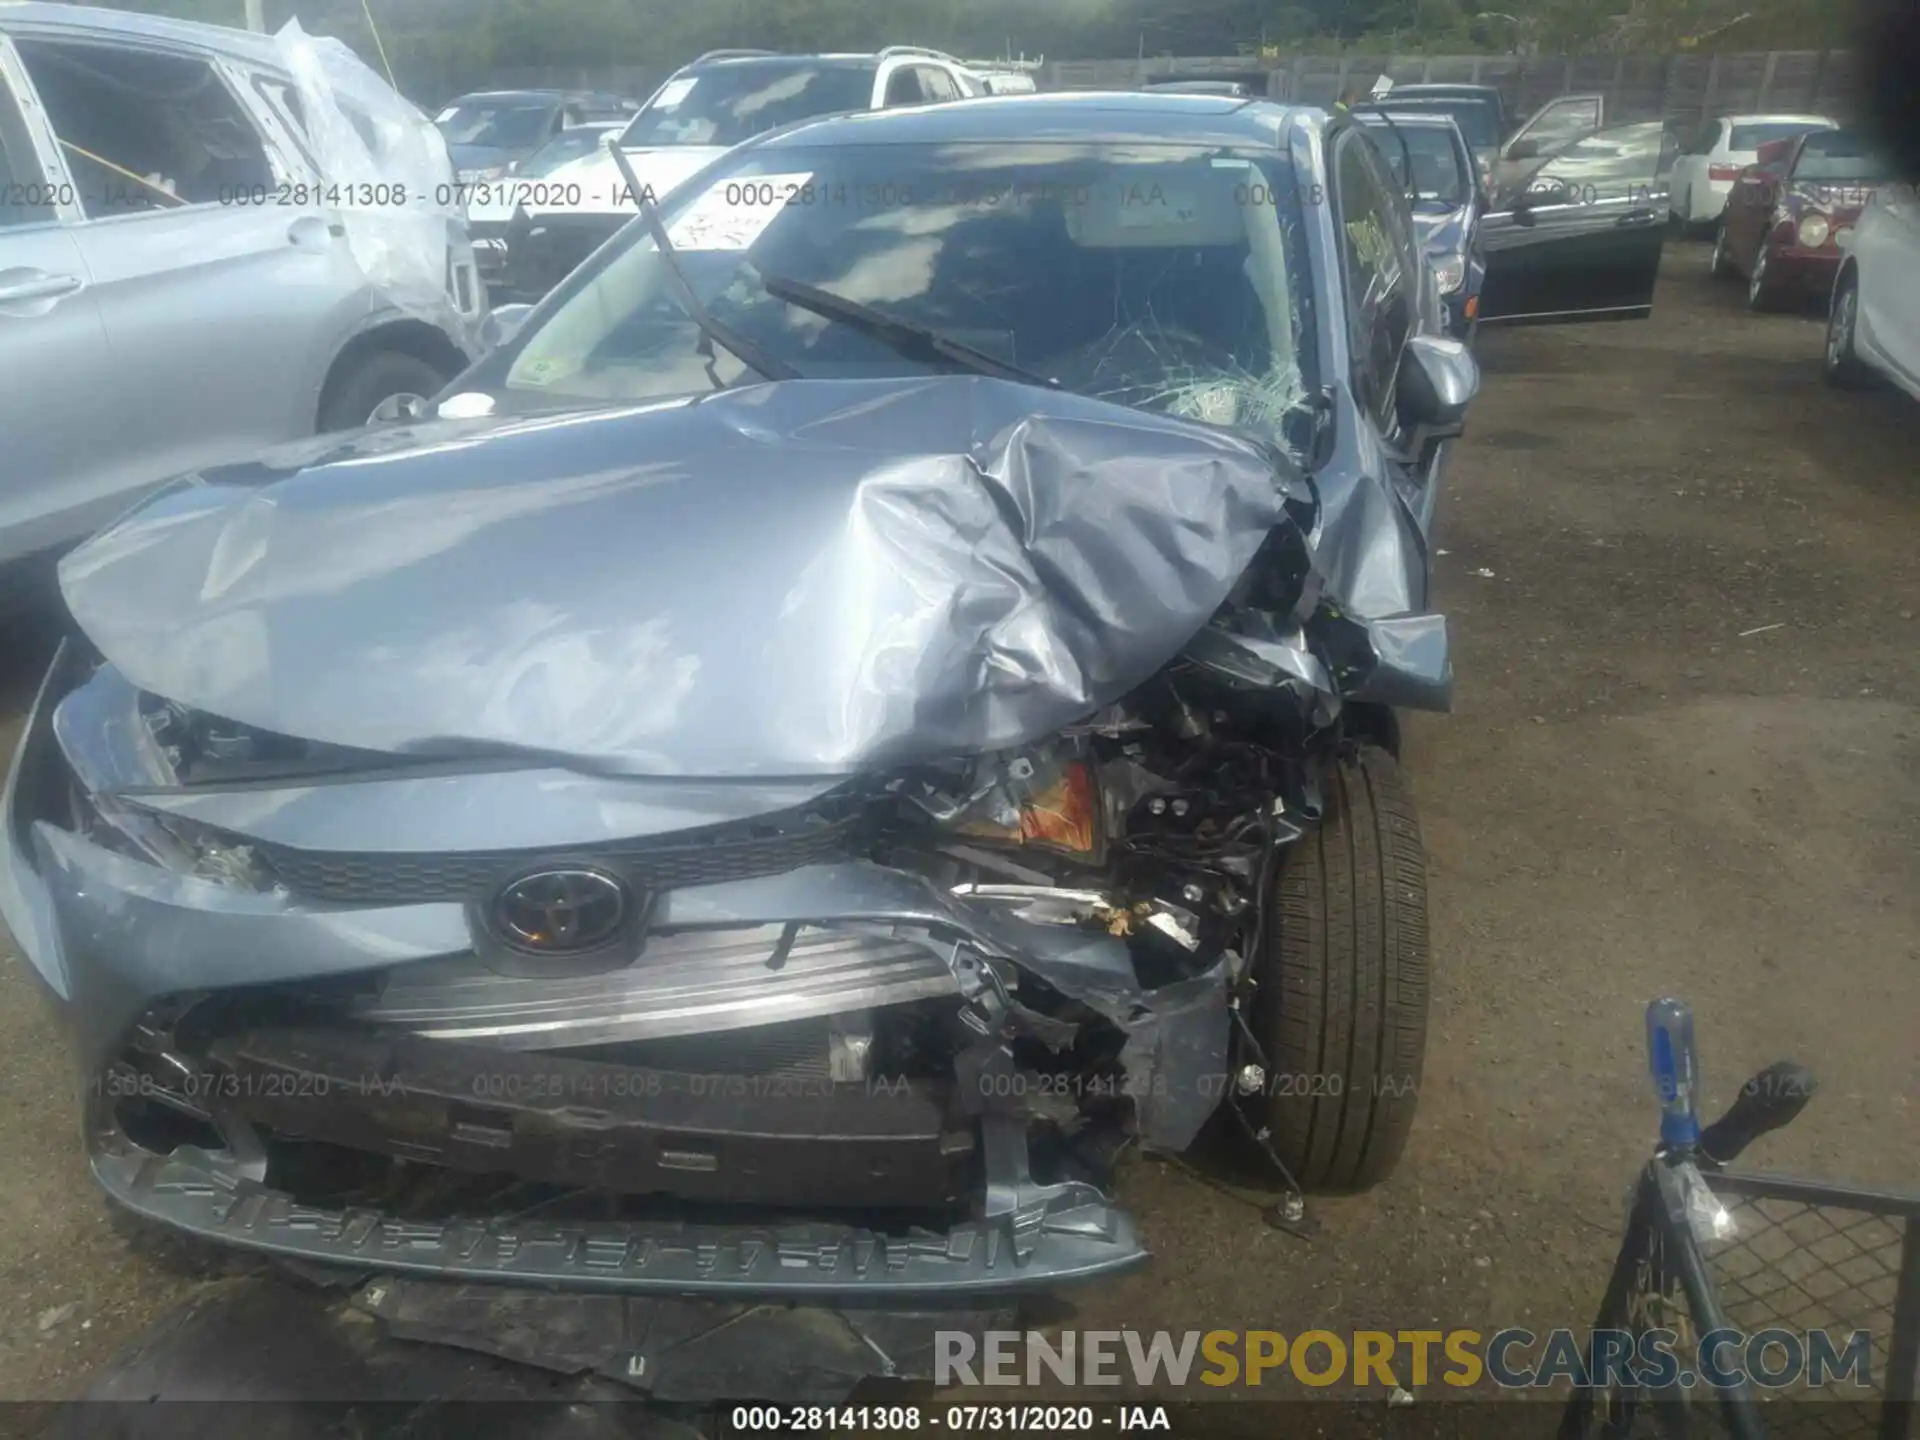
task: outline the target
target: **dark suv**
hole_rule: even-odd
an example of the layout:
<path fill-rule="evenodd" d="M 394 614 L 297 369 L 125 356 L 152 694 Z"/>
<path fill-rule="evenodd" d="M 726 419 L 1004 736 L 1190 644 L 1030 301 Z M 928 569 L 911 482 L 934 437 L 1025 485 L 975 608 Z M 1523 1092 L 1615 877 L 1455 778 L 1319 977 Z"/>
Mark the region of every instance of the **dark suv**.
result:
<path fill-rule="evenodd" d="M 514 90 L 470 93 L 451 101 L 434 118 L 447 142 L 459 180 L 467 182 L 498 179 L 565 130 L 587 124 L 624 122 L 640 109 L 636 102 L 603 92 L 548 90 Z"/>

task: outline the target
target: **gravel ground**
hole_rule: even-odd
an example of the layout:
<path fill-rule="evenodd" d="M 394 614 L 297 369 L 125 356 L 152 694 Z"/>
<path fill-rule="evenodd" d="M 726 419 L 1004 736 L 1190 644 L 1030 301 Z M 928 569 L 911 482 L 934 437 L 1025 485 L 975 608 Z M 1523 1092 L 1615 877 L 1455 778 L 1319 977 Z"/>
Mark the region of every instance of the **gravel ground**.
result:
<path fill-rule="evenodd" d="M 1892 394 L 1836 395 L 1818 383 L 1819 322 L 1807 317 L 1752 317 L 1706 276 L 1704 246 L 1674 245 L 1651 323 L 1498 332 L 1481 344 L 1488 379 L 1440 506 L 1439 599 L 1457 627 L 1457 711 L 1409 721 L 1407 753 L 1431 856 L 1434 1015 L 1418 1130 L 1397 1176 L 1374 1194 L 1317 1203 L 1321 1234 L 1308 1242 L 1265 1228 L 1247 1202 L 1151 1161 L 1134 1166 L 1124 1184 L 1156 1253 L 1156 1264 L 1078 1299 L 1073 1324 L 1092 1327 L 1330 1329 L 1579 1324 L 1590 1318 L 1615 1248 L 1624 1189 L 1649 1146 L 1653 1119 L 1643 1076 L 1641 1010 L 1654 993 L 1677 992 L 1694 1003 L 1713 1108 L 1763 1063 L 1788 1055 L 1815 1066 L 1825 1088 L 1798 1127 L 1764 1141 L 1751 1158 L 1783 1168 L 1920 1189 L 1920 680 L 1919 409 Z M 14 1298 L 0 1315 L 0 1399 L 73 1395 L 95 1366 L 193 1288 L 133 1258 L 109 1228 L 81 1166 L 63 1050 L 23 968 L 0 941 L 0 1281 Z M 27 624 L 0 635 L 0 746 L 11 747 L 45 647 Z"/>

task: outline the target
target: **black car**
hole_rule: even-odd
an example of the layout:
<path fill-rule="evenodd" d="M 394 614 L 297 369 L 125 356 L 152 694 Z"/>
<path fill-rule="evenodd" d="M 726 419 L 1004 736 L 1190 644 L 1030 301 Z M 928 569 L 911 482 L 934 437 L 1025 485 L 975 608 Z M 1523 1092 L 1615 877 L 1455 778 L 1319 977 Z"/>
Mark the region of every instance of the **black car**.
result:
<path fill-rule="evenodd" d="M 1501 91 L 1495 86 L 1445 83 L 1414 83 L 1394 86 L 1375 100 L 1397 111 L 1434 110 L 1453 118 L 1482 166 L 1483 181 L 1491 175 L 1491 167 L 1500 147 L 1508 135 L 1512 124 Z"/>
<path fill-rule="evenodd" d="M 544 1290 L 842 1305 L 863 1373 L 924 1374 L 935 1329 L 989 1325 L 998 1300 L 1142 1263 L 1143 1238 L 1113 1192 L 1114 1160 L 1135 1143 L 1180 1152 L 1218 1118 L 1283 1185 L 1356 1191 L 1392 1174 L 1414 1123 L 1430 992 L 1425 862 L 1395 714 L 1450 705 L 1450 633 L 1431 592 L 1428 533 L 1444 463 L 1480 380 L 1471 354 L 1446 336 L 1411 209 L 1368 126 L 1316 110 L 1206 96 L 1095 92 L 825 118 L 757 137 L 721 156 L 598 251 L 420 417 L 187 477 L 72 555 L 60 577 L 75 624 L 27 723 L 0 822 L 0 913 L 62 1007 L 78 1054 L 92 1174 L 119 1206 L 180 1232 L 324 1266 Z M 1657 258 L 1639 231 L 1542 213 L 1490 262 L 1514 267 L 1498 319 L 1647 310 Z M 565 1295 L 489 1307 L 474 1288 L 472 1316 L 508 1316 L 524 1359 Z M 732 1376 L 729 1394 L 791 1400 L 786 1364 Z M 1604 305 L 1573 299 L 1598 274 Z"/>
<path fill-rule="evenodd" d="M 1431 111 L 1395 111 L 1390 104 L 1354 106 L 1353 117 L 1376 130 L 1375 140 L 1408 197 L 1424 253 L 1433 270 L 1445 312 L 1447 333 L 1464 340 L 1471 339 L 1477 327 L 1485 260 L 1479 237 L 1480 221 L 1489 204 L 1476 161 L 1456 122 L 1448 115 Z"/>
<path fill-rule="evenodd" d="M 498 180 L 569 127 L 627 121 L 639 108 L 635 102 L 605 92 L 534 89 L 479 92 L 463 95 L 445 105 L 434 118 L 447 142 L 458 179 L 465 184 Z"/>

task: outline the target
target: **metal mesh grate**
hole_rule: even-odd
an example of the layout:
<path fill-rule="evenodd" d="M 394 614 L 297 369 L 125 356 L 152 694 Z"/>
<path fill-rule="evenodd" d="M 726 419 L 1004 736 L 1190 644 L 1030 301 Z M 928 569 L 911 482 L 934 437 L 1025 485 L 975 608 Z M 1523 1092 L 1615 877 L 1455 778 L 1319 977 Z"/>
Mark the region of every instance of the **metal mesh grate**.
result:
<path fill-rule="evenodd" d="M 1910 1201 L 1876 1209 L 1859 1208 L 1859 1191 L 1846 1194 L 1754 1176 L 1721 1174 L 1706 1178 L 1733 1218 L 1733 1237 L 1700 1245 L 1698 1252 L 1717 1317 L 1697 1317 L 1681 1279 L 1690 1246 L 1664 1223 L 1646 1223 L 1644 1209 L 1631 1229 L 1628 1283 L 1604 1308 L 1598 1324 L 1633 1331 L 1670 1330 L 1683 1364 L 1695 1358 L 1703 1331 L 1724 1325 L 1745 1337 L 1780 1329 L 1803 1341 L 1813 1332 L 1826 1332 L 1839 1370 L 1854 1333 L 1866 1333 L 1866 1374 L 1830 1375 L 1821 1387 L 1809 1386 L 1805 1370 L 1783 1386 L 1753 1385 L 1758 1421 L 1767 1440 L 1885 1440 L 1889 1403 L 1900 1390 L 1892 1381 L 1903 1251 Z M 1703 1378 L 1696 1385 L 1659 1394 L 1600 1392 L 1582 1435 L 1630 1440 L 1650 1436 L 1721 1437 L 1736 1434 L 1732 1416 Z M 1749 1369 L 1751 1358 L 1736 1347 L 1721 1358 Z M 1772 1364 L 1784 1369 L 1784 1354 L 1773 1348 Z"/>
<path fill-rule="evenodd" d="M 446 853 L 321 852 L 262 845 L 260 851 L 289 890 L 309 900 L 364 905 L 478 901 L 512 875 L 550 861 L 588 859 L 625 874 L 635 884 L 651 892 L 766 876 L 842 857 L 850 852 L 860 816 L 847 810 L 837 814 L 811 813 L 640 842 L 626 842 L 561 852 L 509 851 Z"/>
<path fill-rule="evenodd" d="M 1878 1432 L 1879 1402 L 1886 1390 L 1904 1224 L 1900 1217 L 1793 1199 L 1723 1194 L 1735 1222 L 1734 1239 L 1705 1247 L 1705 1256 L 1727 1323 L 1750 1335 L 1775 1327 L 1801 1335 L 1824 1330 L 1839 1349 L 1856 1330 L 1868 1333 L 1871 1353 L 1867 1387 L 1850 1380 L 1818 1391 L 1808 1390 L 1804 1377 L 1787 1387 L 1758 1390 L 1770 1436 L 1820 1437 L 1873 1436 Z"/>

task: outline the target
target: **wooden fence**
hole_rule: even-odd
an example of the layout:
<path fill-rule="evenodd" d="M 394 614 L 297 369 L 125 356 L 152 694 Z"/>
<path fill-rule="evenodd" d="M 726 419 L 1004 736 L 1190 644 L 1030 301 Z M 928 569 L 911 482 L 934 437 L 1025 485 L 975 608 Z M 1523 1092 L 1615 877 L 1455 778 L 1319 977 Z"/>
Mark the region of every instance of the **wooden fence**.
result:
<path fill-rule="evenodd" d="M 1610 120 L 1668 118 L 1683 122 L 1736 113 L 1795 112 L 1847 115 L 1855 89 L 1854 56 L 1844 51 L 1541 57 L 1485 56 L 1425 57 L 1298 55 L 1263 66 L 1244 57 L 1049 63 L 1043 82 L 1048 89 L 1133 88 L 1153 78 L 1265 77 L 1270 96 L 1307 104 L 1328 105 L 1352 84 L 1370 85 L 1382 73 L 1397 83 L 1444 82 L 1490 84 L 1501 89 L 1510 112 L 1521 118 L 1556 96 L 1571 93 L 1604 93 Z"/>

